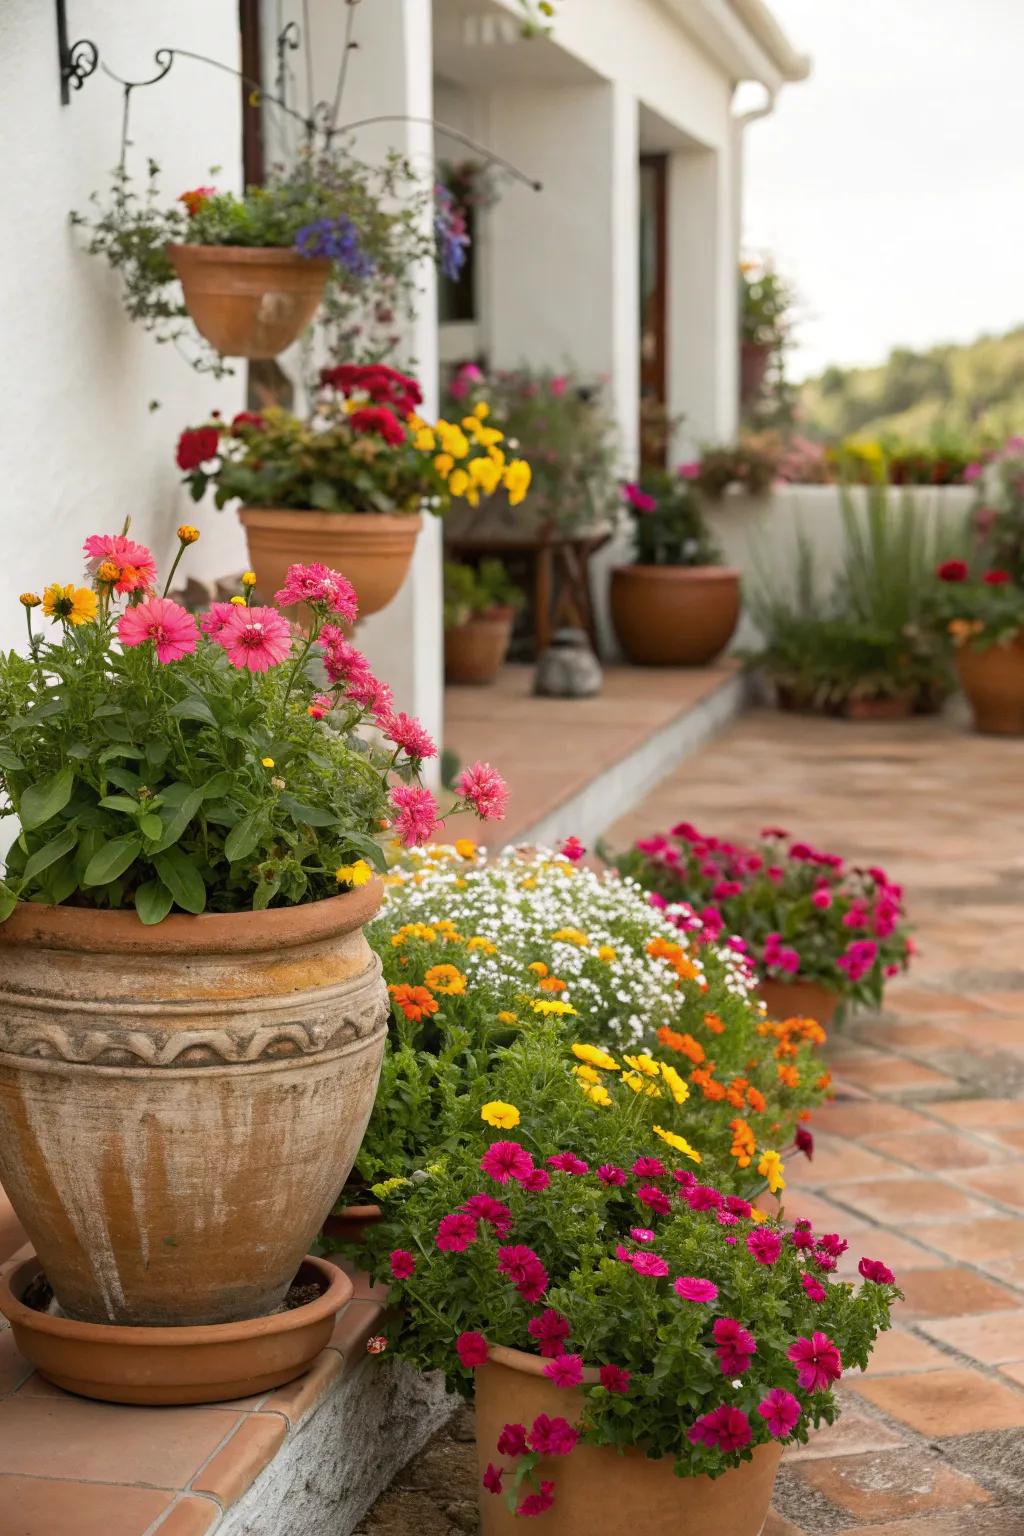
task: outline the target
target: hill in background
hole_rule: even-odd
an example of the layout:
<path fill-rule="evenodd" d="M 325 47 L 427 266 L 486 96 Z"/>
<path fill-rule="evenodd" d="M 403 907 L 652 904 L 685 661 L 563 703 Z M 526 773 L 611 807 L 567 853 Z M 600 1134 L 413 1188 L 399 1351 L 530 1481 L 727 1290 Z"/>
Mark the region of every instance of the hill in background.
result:
<path fill-rule="evenodd" d="M 1024 330 L 1024 326 L 999 337 L 983 337 L 971 344 L 938 346 L 922 353 L 898 347 L 880 367 L 842 369 L 835 366 L 797 387 L 798 428 L 811 437 L 833 441 L 851 436 L 919 443 L 999 441 L 1016 432 L 1024 432 Z"/>

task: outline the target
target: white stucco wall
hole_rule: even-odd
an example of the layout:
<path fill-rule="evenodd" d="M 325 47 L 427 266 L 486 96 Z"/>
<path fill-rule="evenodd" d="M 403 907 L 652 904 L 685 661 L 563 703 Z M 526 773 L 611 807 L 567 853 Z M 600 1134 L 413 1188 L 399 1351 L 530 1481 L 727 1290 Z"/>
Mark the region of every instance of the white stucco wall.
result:
<path fill-rule="evenodd" d="M 198 518 L 181 492 L 172 452 L 179 429 L 216 408 L 231 414 L 242 402 L 241 374 L 219 383 L 195 373 L 171 347 L 161 347 L 127 319 L 119 302 L 118 281 L 101 260 L 84 254 L 81 235 L 68 226 L 69 209 L 82 210 L 118 159 L 121 89 L 99 72 L 61 106 L 54 8 L 41 0 L 5 0 L 0 11 L 0 181 L 7 233 L 0 251 L 0 391 L 0 522 L 5 537 L 0 574 L 0 646 L 19 645 L 25 629 L 17 593 L 81 576 L 81 543 L 91 532 L 115 530 L 130 516 L 133 535 L 151 545 L 163 565 L 175 547 L 174 530 L 186 512 L 203 530 L 187 566 L 196 575 L 218 575 L 243 568 L 244 545 L 233 515 L 204 511 Z M 134 94 L 132 112 L 133 161 L 144 175 L 146 154 L 160 162 L 167 196 L 210 180 L 210 166 L 219 164 L 218 185 L 236 186 L 240 177 L 239 91 L 229 77 L 200 64 L 179 58 L 164 83 Z M 200 51 L 235 64 L 238 50 L 236 0 L 148 0 L 144 7 L 119 0 L 79 0 L 68 8 L 71 38 L 90 37 L 113 69 L 132 79 L 154 74 L 153 51 L 162 44 Z"/>

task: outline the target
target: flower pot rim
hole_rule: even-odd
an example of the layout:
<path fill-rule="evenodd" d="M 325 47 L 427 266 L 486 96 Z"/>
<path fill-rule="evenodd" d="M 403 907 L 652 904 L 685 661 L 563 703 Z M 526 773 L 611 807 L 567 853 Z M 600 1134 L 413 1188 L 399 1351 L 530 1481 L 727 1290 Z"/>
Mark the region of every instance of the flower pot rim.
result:
<path fill-rule="evenodd" d="M 545 1369 L 551 1362 L 547 1359 L 509 1346 L 488 1345 L 488 1361 L 493 1364 L 503 1366 L 526 1375 L 547 1379 Z M 600 1368 L 584 1366 L 582 1385 L 598 1385 L 600 1380 Z"/>
<path fill-rule="evenodd" d="M 646 579 L 676 580 L 727 581 L 731 582 L 740 579 L 741 573 L 738 568 L 726 565 L 706 565 L 692 566 L 670 565 L 654 565 L 634 562 L 612 566 L 612 575 L 635 573 Z"/>
<path fill-rule="evenodd" d="M 168 254 L 182 252 L 195 262 L 217 262 L 226 261 L 236 264 L 269 264 L 287 267 L 300 263 L 313 272 L 327 272 L 333 264 L 327 257 L 306 257 L 290 246 L 244 246 L 187 242 L 168 242 L 166 249 Z"/>
<path fill-rule="evenodd" d="M 282 517 L 290 519 L 302 519 L 312 528 L 347 526 L 353 531 L 359 526 L 372 522 L 375 527 L 406 531 L 419 530 L 423 519 L 423 512 L 335 511 L 327 511 L 311 508 L 289 508 L 277 506 L 259 506 L 242 504 L 236 509 L 242 524 L 251 523 L 259 527 L 261 519 L 268 517 L 275 522 Z"/>
<path fill-rule="evenodd" d="M 15 1327 L 49 1335 L 56 1339 L 126 1348 L 173 1348 L 234 1343 L 269 1334 L 291 1333 L 336 1313 L 354 1296 L 354 1284 L 345 1272 L 326 1258 L 307 1254 L 298 1267 L 310 1266 L 326 1284 L 326 1288 L 317 1299 L 290 1310 L 230 1323 L 156 1327 L 83 1322 L 34 1310 L 20 1300 L 29 1282 L 44 1272 L 36 1253 L 23 1250 L 0 1269 L 0 1311 Z"/>
<path fill-rule="evenodd" d="M 256 911 L 199 914 L 173 913 L 158 924 L 143 925 L 134 909 L 109 910 L 68 905 L 53 906 L 28 902 L 19 903 L 7 921 L 0 924 L 0 945 L 29 943 L 73 952 L 207 954 L 256 951 L 268 948 L 288 948 L 359 929 L 377 912 L 383 899 L 383 882 L 377 876 L 366 885 L 322 900 Z"/>

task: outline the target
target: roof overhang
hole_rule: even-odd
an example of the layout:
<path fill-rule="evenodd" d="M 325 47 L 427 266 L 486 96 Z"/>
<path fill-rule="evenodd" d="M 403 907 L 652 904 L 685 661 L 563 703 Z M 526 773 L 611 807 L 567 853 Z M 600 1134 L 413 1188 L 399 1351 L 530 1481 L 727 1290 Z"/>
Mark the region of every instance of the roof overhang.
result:
<path fill-rule="evenodd" d="M 691 36 L 724 67 L 735 83 L 747 79 L 762 82 L 773 96 L 784 84 L 805 79 L 810 71 L 810 59 L 795 49 L 763 0 L 663 0 Z"/>

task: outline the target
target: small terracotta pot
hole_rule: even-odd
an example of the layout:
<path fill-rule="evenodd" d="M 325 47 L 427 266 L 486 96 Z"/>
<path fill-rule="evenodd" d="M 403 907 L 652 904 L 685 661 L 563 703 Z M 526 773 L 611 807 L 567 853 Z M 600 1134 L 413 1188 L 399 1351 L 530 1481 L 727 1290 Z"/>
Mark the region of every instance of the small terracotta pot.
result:
<path fill-rule="evenodd" d="M 326 1218 L 322 1229 L 324 1236 L 353 1245 L 361 1245 L 365 1240 L 367 1231 L 383 1218 L 383 1211 L 379 1205 L 371 1203 L 349 1205 L 334 1211 Z"/>
<path fill-rule="evenodd" d="M 422 521 L 421 514 L 340 513 L 270 508 L 241 507 L 238 514 L 246 532 L 251 568 L 256 574 L 258 592 L 268 602 L 284 584 L 289 565 L 320 561 L 344 574 L 356 589 L 360 620 L 386 607 L 399 592 L 409 568 Z"/>
<path fill-rule="evenodd" d="M 839 994 L 819 984 L 806 981 L 783 982 L 769 979 L 760 981 L 758 993 L 767 1006 L 769 1018 L 780 1021 L 790 1018 L 813 1018 L 825 1028 L 833 1024 L 841 999 Z"/>
<path fill-rule="evenodd" d="M 580 1442 L 567 1457 L 538 1462 L 536 1477 L 554 1481 L 554 1503 L 550 1510 L 530 1521 L 531 1527 L 554 1536 L 718 1536 L 758 1536 L 766 1518 L 782 1451 L 775 1442 L 757 1447 L 751 1460 L 715 1479 L 705 1476 L 676 1478 L 671 1457 L 651 1461 L 637 1448 L 621 1454 L 613 1447 L 597 1447 Z M 492 1346 L 489 1361 L 475 1372 L 476 1426 L 479 1483 L 489 1462 L 510 1468 L 510 1458 L 497 1455 L 497 1441 L 505 1422 L 529 1425 L 540 1412 L 578 1422 L 584 1405 L 582 1392 L 558 1388 L 542 1374 L 546 1361 L 516 1350 Z M 480 1486 L 481 1536 L 518 1536 L 524 1521 L 508 1509 L 504 1495 L 493 1495 Z M 584 1372 L 586 1382 L 597 1381 L 597 1371 Z"/>
<path fill-rule="evenodd" d="M 186 306 L 196 328 L 222 355 L 271 359 L 286 349 L 312 321 L 321 300 L 331 265 L 327 259 L 305 258 L 292 249 L 169 244 L 166 251 L 181 281 Z"/>
<path fill-rule="evenodd" d="M 751 405 L 760 395 L 774 348 L 771 343 L 742 341 L 740 352 L 740 402 L 743 407 Z"/>
<path fill-rule="evenodd" d="M 881 697 L 867 698 L 852 697 L 846 700 L 842 710 L 844 715 L 848 720 L 863 721 L 883 721 L 909 719 L 915 712 L 915 696 L 911 691 L 904 694 Z"/>
<path fill-rule="evenodd" d="M 735 568 L 714 566 L 687 567 L 628 565 L 612 569 L 610 593 L 611 613 L 615 631 L 627 660 L 636 665 L 673 666 L 699 666 L 708 664 L 724 650 L 736 629 L 740 608 L 739 572 Z"/>
<path fill-rule="evenodd" d="M 306 1256 L 294 1277 L 296 1284 L 320 1283 L 321 1295 L 304 1305 L 266 1317 L 222 1325 L 160 1328 L 119 1326 L 79 1322 L 28 1307 L 23 1299 L 29 1286 L 44 1273 L 34 1254 L 0 1271 L 0 1311 L 10 1320 L 16 1346 L 46 1379 L 67 1392 L 111 1402 L 141 1404 L 189 1404 L 222 1401 L 261 1393 L 301 1375 L 329 1342 L 338 1311 L 352 1298 L 353 1281 L 326 1259 Z"/>
<path fill-rule="evenodd" d="M 955 654 L 955 663 L 960 682 L 972 708 L 975 729 L 983 734 L 1024 735 L 1024 640 L 1018 635 L 1010 644 L 978 649 L 968 646 L 959 647 Z"/>
<path fill-rule="evenodd" d="M 233 914 L 174 915 L 149 928 L 128 912 L 22 904 L 0 928 L 0 1178 L 66 1315 L 82 1322 L 152 1326 L 229 1323 L 266 1315 L 276 1309 L 351 1170 L 373 1105 L 390 1010 L 380 964 L 362 930 L 381 902 L 380 881 L 356 891 L 307 905 Z"/>
<path fill-rule="evenodd" d="M 495 681 L 508 653 L 514 621 L 514 610 L 506 607 L 496 607 L 488 612 L 476 616 L 460 626 L 444 630 L 445 675 L 447 683 L 463 685 L 487 685 Z"/>

